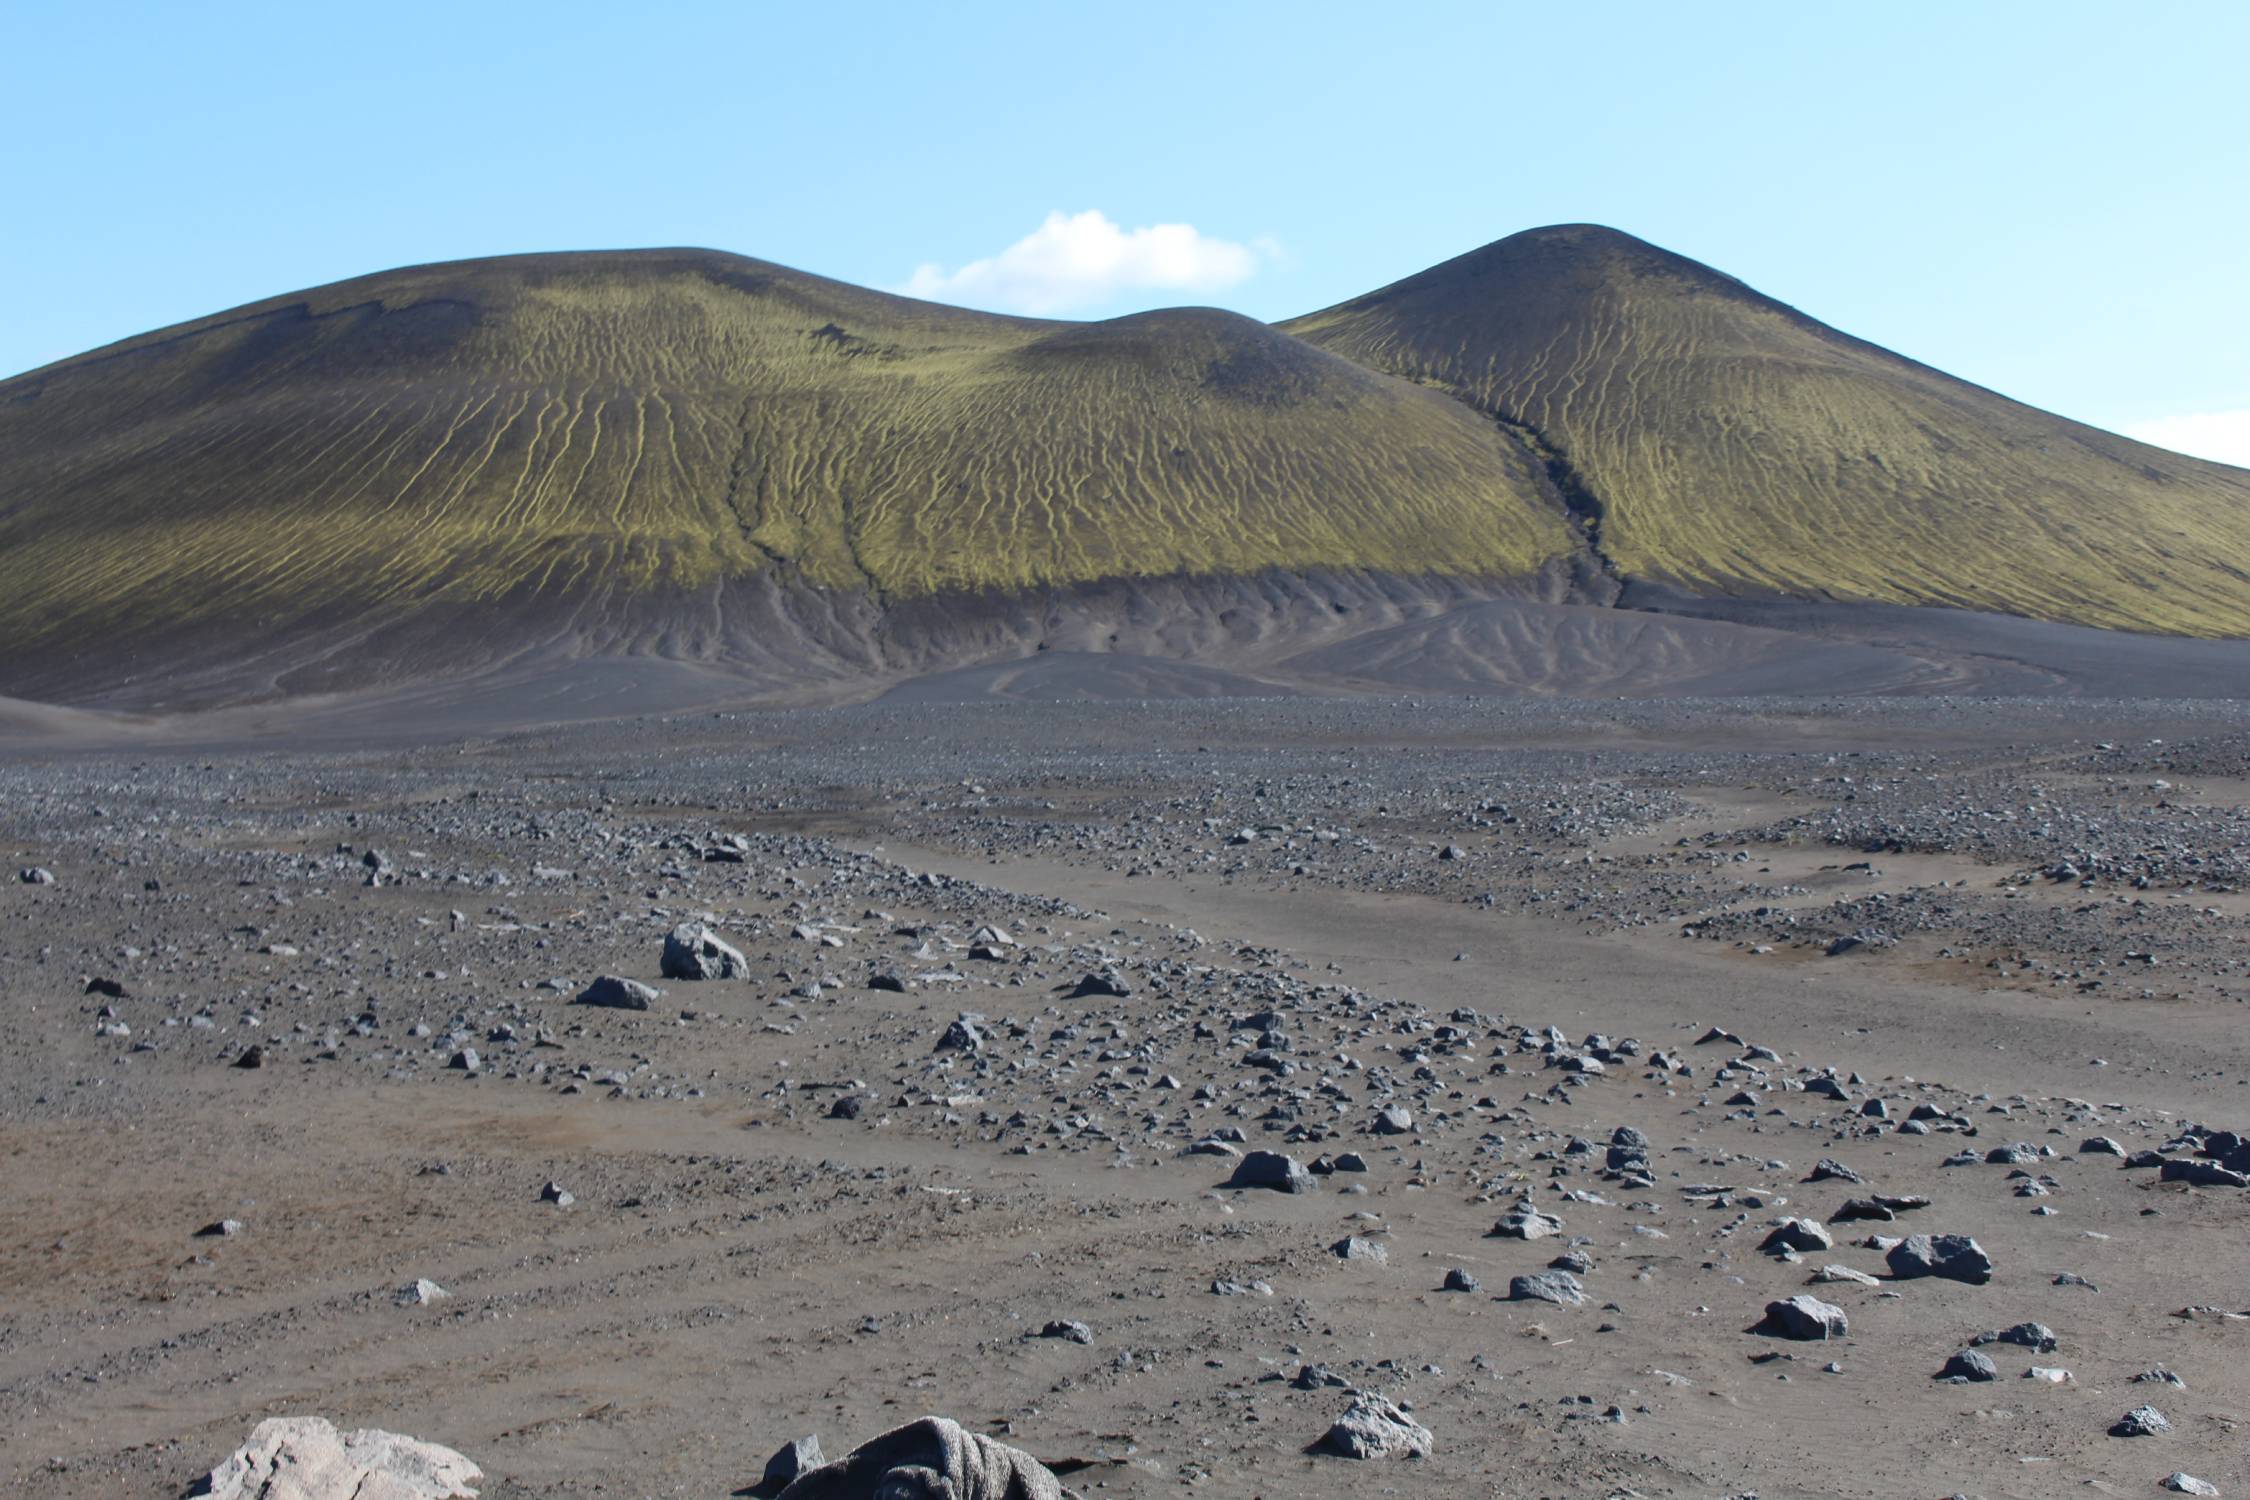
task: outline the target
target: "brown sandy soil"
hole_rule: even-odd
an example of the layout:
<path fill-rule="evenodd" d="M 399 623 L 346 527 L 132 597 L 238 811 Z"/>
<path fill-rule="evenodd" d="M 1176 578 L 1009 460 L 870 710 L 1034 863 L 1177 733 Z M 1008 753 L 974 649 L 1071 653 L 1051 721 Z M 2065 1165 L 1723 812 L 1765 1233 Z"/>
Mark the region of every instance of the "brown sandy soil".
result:
<path fill-rule="evenodd" d="M 1775 730 L 1710 710 L 1614 726 L 1614 826 L 1534 821 L 1527 786 L 1593 807 L 1564 714 L 1452 719 L 1431 708 L 1372 725 L 1347 706 L 1153 711 L 920 706 L 829 715 L 657 721 L 401 752 L 24 760 L 7 767 L 0 849 L 0 1487 L 31 1497 L 179 1494 L 268 1414 L 313 1413 L 447 1443 L 486 1469 L 488 1497 L 733 1494 L 786 1439 L 817 1430 L 831 1455 L 910 1415 L 937 1411 L 1059 1463 L 1085 1495 L 1681 1496 L 2152 1495 L 2175 1469 L 2239 1491 L 2250 1399 L 2243 1188 L 2191 1187 L 2079 1148 L 2092 1136 L 2190 1161 L 2189 1126 L 2244 1128 L 2240 893 L 2172 956 L 2218 975 L 2171 1000 L 2006 983 L 1922 952 L 1945 933 L 1845 958 L 1680 939 L 1678 922 L 1623 921 L 1686 882 L 1716 910 L 1750 877 L 1811 890 L 1906 889 L 1965 879 L 1981 903 L 2017 868 L 1948 851 L 1879 855 L 1736 836 L 1833 802 L 1811 773 L 1851 745 L 1859 777 L 2042 777 L 2067 747 L 2034 724 L 1897 713 L 1884 736 L 1841 721 Z M 2203 771 L 2169 769 L 2209 875 L 2240 828 L 2239 720 L 2181 709 Z M 1353 1387 L 1402 1398 L 1436 1437 L 1428 1460 L 1358 1462 L 1311 1452 Z M 1182 1149 L 1231 1128 L 1241 1149 L 1366 1158 L 1301 1195 L 1224 1188 L 1232 1162 Z M 1990 1284 L 1892 1279 L 1869 1234 L 1971 1234 L 1995 1264 Z M 1879 1192 L 1933 1200 L 1891 1222 L 1836 1222 L 1831 1250 L 1760 1254 L 1769 1227 Z M 745 952 L 747 978 L 662 978 L 663 933 L 692 916 Z M 1804 1344 L 1750 1333 L 1768 1302 L 1804 1291 L 1844 1309 L 1849 1337 Z M 1424 886 L 1394 872 L 1432 870 L 1452 814 L 1492 798 L 1523 811 Z M 1958 1386 L 1932 1377 L 1979 1333 L 2044 1322 L 2057 1350 L 1988 1344 L 1999 1380 Z M 1626 894 L 1571 911 L 1465 898 L 1472 885 L 1550 889 L 1568 868 Z M 1347 829 L 1260 866 L 1225 839 L 1286 800 L 1285 825 Z M 1583 1306 L 1505 1299 L 1568 1247 L 1585 1253 Z M 642 1013 L 571 1003 L 598 973 L 662 986 Z M 1522 1197 L 1565 1225 L 1536 1242 L 1489 1234 Z M 1619 1126 L 1647 1135 L 1646 1178 L 1605 1168 Z M 2165 1437 L 2106 1435 L 2143 1401 L 2172 1421 Z M 2011 899 L 2086 922 L 2051 882 Z M 940 1045 L 959 1012 L 979 1014 L 980 1051 Z M 1130 994 L 1072 996 L 1086 972 L 1115 974 Z M 1685 863 L 1705 835 L 1749 865 Z M 1037 1336 L 1051 1319 L 1084 1322 L 1092 1342 Z M 1510 840 L 1541 851 L 1529 876 L 1502 864 Z M 1351 1235 L 1385 1250 L 1383 1262 L 1332 1254 Z M 2087 745 L 2147 709 L 2073 729 Z M 1810 1284 L 1831 1263 L 1884 1279 Z M 1498 791 L 1454 797 L 1456 764 Z M 1866 1180 L 1807 1182 L 1825 1157 Z M 1015 940 L 973 956 L 981 923 Z M 451 1295 L 403 1306 L 417 1277 Z"/>

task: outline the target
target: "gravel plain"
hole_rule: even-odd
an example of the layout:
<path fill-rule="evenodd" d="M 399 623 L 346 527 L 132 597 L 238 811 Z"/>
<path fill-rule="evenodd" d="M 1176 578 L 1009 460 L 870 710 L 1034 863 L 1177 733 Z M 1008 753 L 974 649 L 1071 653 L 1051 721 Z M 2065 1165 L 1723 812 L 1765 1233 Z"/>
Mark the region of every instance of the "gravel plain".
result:
<path fill-rule="evenodd" d="M 312 1414 L 443 1443 L 476 1461 L 487 1498 L 750 1492 L 777 1447 L 816 1433 L 829 1455 L 926 1412 L 1033 1453 L 1082 1495 L 1813 1496 L 2156 1494 L 2178 1473 L 2234 1494 L 2249 1486 L 2250 1134 L 2250 716 L 2229 700 L 1555 701 L 1431 698 L 904 704 L 623 720 L 422 745 L 17 746 L 0 763 L 0 1486 L 30 1497 L 182 1494 L 266 1416 Z M 1427 1431 L 1424 1455 L 1345 1457 L 1331 1427 L 1360 1401 Z M 2116 1436 L 2148 1405 L 2168 1430 Z"/>

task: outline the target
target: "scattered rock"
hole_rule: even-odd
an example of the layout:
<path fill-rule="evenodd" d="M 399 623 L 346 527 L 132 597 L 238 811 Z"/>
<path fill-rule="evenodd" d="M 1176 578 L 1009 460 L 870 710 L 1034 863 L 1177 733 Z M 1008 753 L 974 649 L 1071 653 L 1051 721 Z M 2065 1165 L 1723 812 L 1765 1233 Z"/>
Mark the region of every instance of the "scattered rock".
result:
<path fill-rule="evenodd" d="M 1372 1122 L 1372 1129 L 1376 1134 L 1395 1135 L 1410 1133 L 1413 1128 L 1413 1116 L 1408 1110 L 1393 1104 L 1379 1111 Z"/>
<path fill-rule="evenodd" d="M 1562 1232 L 1564 1225 L 1560 1218 L 1538 1210 L 1526 1199 L 1519 1203 L 1497 1221 L 1490 1235 L 1494 1237 L 1535 1240 Z"/>
<path fill-rule="evenodd" d="M 1359 1460 L 1429 1456 L 1433 1447 L 1433 1434 L 1390 1400 L 1376 1394 L 1360 1393 L 1331 1427 L 1315 1448 L 1344 1457 Z"/>
<path fill-rule="evenodd" d="M 1788 1299 L 1767 1304 L 1763 1319 L 1750 1331 L 1768 1336 L 1804 1341 L 1824 1341 L 1846 1337 L 1849 1332 L 1848 1318 L 1842 1309 L 1806 1294 L 1799 1294 Z"/>
<path fill-rule="evenodd" d="M 660 996 L 661 991 L 642 982 L 618 976 L 601 976 L 596 979 L 575 998 L 575 1004 L 646 1012 Z"/>
<path fill-rule="evenodd" d="M 1823 1251 L 1833 1249 L 1834 1239 L 1823 1226 L 1811 1220 L 1799 1218 L 1785 1218 L 1766 1235 L 1760 1246 L 1761 1250 L 1768 1253 L 1787 1252 Z"/>
<path fill-rule="evenodd" d="M 698 981 L 747 977 L 749 964 L 742 953 L 722 940 L 705 925 L 684 923 L 673 928 L 665 939 L 660 966 L 661 975 L 669 980 Z M 587 1000 L 583 994 L 580 999 L 586 1003 L 611 1003 Z M 646 998 L 653 1001 L 655 994 L 652 990 Z"/>
<path fill-rule="evenodd" d="M 777 1495 L 800 1476 L 823 1466 L 826 1461 L 817 1435 L 808 1435 L 790 1440 L 770 1457 L 764 1468 L 760 1482 L 755 1488 L 758 1493 L 769 1496 Z"/>
<path fill-rule="evenodd" d="M 1551 1270 L 1542 1272 L 1520 1275 L 1511 1278 L 1508 1296 L 1509 1301 L 1541 1301 L 1569 1307 L 1582 1306 L 1586 1300 L 1584 1289 L 1577 1277 L 1566 1271 Z"/>
<path fill-rule="evenodd" d="M 1259 1150 L 1245 1154 L 1226 1185 L 1231 1188 L 1262 1188 L 1291 1193 L 1308 1193 L 1317 1190 L 1315 1180 L 1303 1164 L 1284 1154 Z"/>
<path fill-rule="evenodd" d="M 1939 1374 L 1938 1379 L 1981 1383 L 1995 1381 L 1998 1377 L 1997 1367 L 1989 1357 L 1973 1349 L 1965 1349 L 1952 1354 Z"/>
<path fill-rule="evenodd" d="M 1981 1346 L 1998 1343 L 2025 1348 L 2037 1353 L 2051 1352 L 2058 1347 L 2058 1338 L 2054 1331 L 2043 1323 L 2027 1321 L 2004 1329 L 1984 1332 L 1972 1341 L 1972 1345 Z"/>
<path fill-rule="evenodd" d="M 1959 1235 L 1915 1235 L 1907 1238 L 1891 1249 L 1887 1256 L 1887 1264 L 1893 1276 L 1900 1279 L 1935 1277 L 1975 1284 L 1989 1283 L 1993 1270 L 1992 1260 L 1973 1238 Z"/>
<path fill-rule="evenodd" d="M 1874 1287 L 1882 1284 L 1878 1277 L 1840 1264 L 1825 1264 L 1810 1278 L 1814 1283 L 1829 1284 L 1852 1284 Z"/>

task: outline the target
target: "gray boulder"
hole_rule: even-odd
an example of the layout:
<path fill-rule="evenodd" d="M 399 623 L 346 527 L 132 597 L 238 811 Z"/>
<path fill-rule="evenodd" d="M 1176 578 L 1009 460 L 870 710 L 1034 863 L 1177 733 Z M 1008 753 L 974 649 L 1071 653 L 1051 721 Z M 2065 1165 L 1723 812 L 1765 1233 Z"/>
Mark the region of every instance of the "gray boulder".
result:
<path fill-rule="evenodd" d="M 1538 1210 L 1527 1200 L 1520 1202 L 1498 1220 L 1490 1233 L 1494 1237 L 1534 1240 L 1559 1233 L 1564 1229 L 1563 1220 Z"/>
<path fill-rule="evenodd" d="M 1283 1154 L 1260 1150 L 1249 1152 L 1241 1159 L 1226 1186 L 1233 1188 L 1262 1188 L 1291 1193 L 1309 1193 L 1316 1190 L 1315 1179 L 1304 1165 Z"/>
<path fill-rule="evenodd" d="M 1905 1239 L 1889 1251 L 1886 1260 L 1892 1275 L 1899 1279 L 1935 1277 L 1982 1285 L 1991 1279 L 1994 1263 L 1972 1237 L 1958 1235 L 1915 1235 Z"/>
<path fill-rule="evenodd" d="M 1063 1500 L 1064 1491 L 1053 1473 L 1031 1455 L 984 1436 L 968 1432 L 948 1418 L 924 1417 L 872 1439 L 841 1459 L 801 1474 L 782 1491 L 780 1500 Z"/>
<path fill-rule="evenodd" d="M 1635 1127 L 1622 1125 L 1614 1129 L 1605 1154 L 1605 1169 L 1616 1172 L 1648 1171 L 1650 1146 L 1647 1136 Z"/>
<path fill-rule="evenodd" d="M 1824 1341 L 1849 1336 L 1848 1318 L 1842 1309 L 1806 1294 L 1799 1294 L 1783 1301 L 1768 1303 L 1762 1321 L 1750 1331 L 1769 1336 L 1804 1341 Z"/>
<path fill-rule="evenodd" d="M 2058 1346 L 2058 1337 L 2052 1329 L 2043 1323 L 2028 1321 L 1999 1330 L 1987 1331 L 1971 1341 L 1973 1346 L 2001 1343 L 2022 1347 L 2037 1353 L 2053 1352 Z"/>
<path fill-rule="evenodd" d="M 1771 1230 L 1761 1243 L 1760 1249 L 1768 1253 L 1797 1252 L 1832 1249 L 1834 1242 L 1829 1232 L 1815 1221 L 1799 1218 L 1785 1218 Z"/>
<path fill-rule="evenodd" d="M 207 1476 L 202 1493 L 214 1500 L 331 1500 L 348 1495 L 370 1500 L 475 1500 L 471 1484 L 483 1477 L 478 1467 L 454 1450 L 376 1429 L 341 1432 L 328 1421 L 315 1417 L 270 1418 L 254 1428 L 247 1442 Z"/>
<path fill-rule="evenodd" d="M 777 1495 L 801 1475 L 823 1466 L 826 1461 L 817 1435 L 808 1435 L 789 1441 L 767 1461 L 760 1482 L 755 1488 L 758 1494 Z"/>
<path fill-rule="evenodd" d="M 1332 1454 L 1358 1460 L 1429 1456 L 1434 1444 L 1433 1434 L 1385 1397 L 1360 1392 L 1315 1447 Z"/>
<path fill-rule="evenodd" d="M 2242 1188 L 2250 1185 L 2250 1175 L 2210 1161 L 2177 1159 L 2166 1159 L 2160 1167 L 2160 1181 L 2183 1182 L 2197 1186 Z"/>
<path fill-rule="evenodd" d="M 1082 1345 L 1092 1344 L 1094 1336 L 1092 1329 L 1085 1322 L 1074 1320 L 1053 1320 L 1045 1323 L 1036 1337 L 1044 1339 L 1057 1339 Z"/>
<path fill-rule="evenodd" d="M 1542 1272 L 1513 1276 L 1510 1281 L 1509 1301 L 1540 1301 L 1568 1307 L 1582 1306 L 1586 1300 L 1584 1289 L 1576 1277 L 1568 1271 L 1551 1270 Z"/>
<path fill-rule="evenodd" d="M 1973 1349 L 1964 1349 L 1953 1354 L 1939 1373 L 1938 1379 L 1981 1383 L 1995 1381 L 1998 1377 L 1997 1366 L 1989 1357 Z"/>
<path fill-rule="evenodd" d="M 673 928 L 665 939 L 660 969 L 664 978 L 689 981 L 744 978 L 748 973 L 748 964 L 743 954 L 722 940 L 707 927 L 692 923 L 683 923 Z"/>
<path fill-rule="evenodd" d="M 637 1011 L 647 1011 L 660 995 L 660 991 L 642 982 L 617 976 L 603 976 L 596 979 L 574 999 L 576 1004 Z"/>

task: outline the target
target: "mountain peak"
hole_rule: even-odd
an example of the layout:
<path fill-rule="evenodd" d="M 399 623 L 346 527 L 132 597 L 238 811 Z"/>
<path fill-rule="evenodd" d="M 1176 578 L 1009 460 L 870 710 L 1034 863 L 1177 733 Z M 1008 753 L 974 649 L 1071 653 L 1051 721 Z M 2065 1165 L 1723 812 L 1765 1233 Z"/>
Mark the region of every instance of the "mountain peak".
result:
<path fill-rule="evenodd" d="M 1528 440 L 1583 513 L 1599 517 L 1597 543 L 1614 573 L 1700 592 L 1856 597 L 2014 612 L 2138 628 L 2239 629 L 2250 617 L 2226 532 L 2250 494 L 2230 472 L 2044 414 L 1842 333 L 1706 265 L 1603 225 L 1561 224 L 1514 234 L 1352 300 L 1280 325 L 1295 336 L 1376 369 L 1446 391 Z"/>
<path fill-rule="evenodd" d="M 1522 306 L 1581 299 L 1624 287 L 1637 287 L 1642 293 L 1705 294 L 1746 300 L 1794 315 L 1792 310 L 1711 267 L 1620 230 L 1600 224 L 1569 223 L 1524 230 L 1474 249 L 1321 313 L 1311 314 L 1287 326 L 1316 325 L 1344 308 L 1365 308 L 1412 299 L 1471 297 Z"/>

